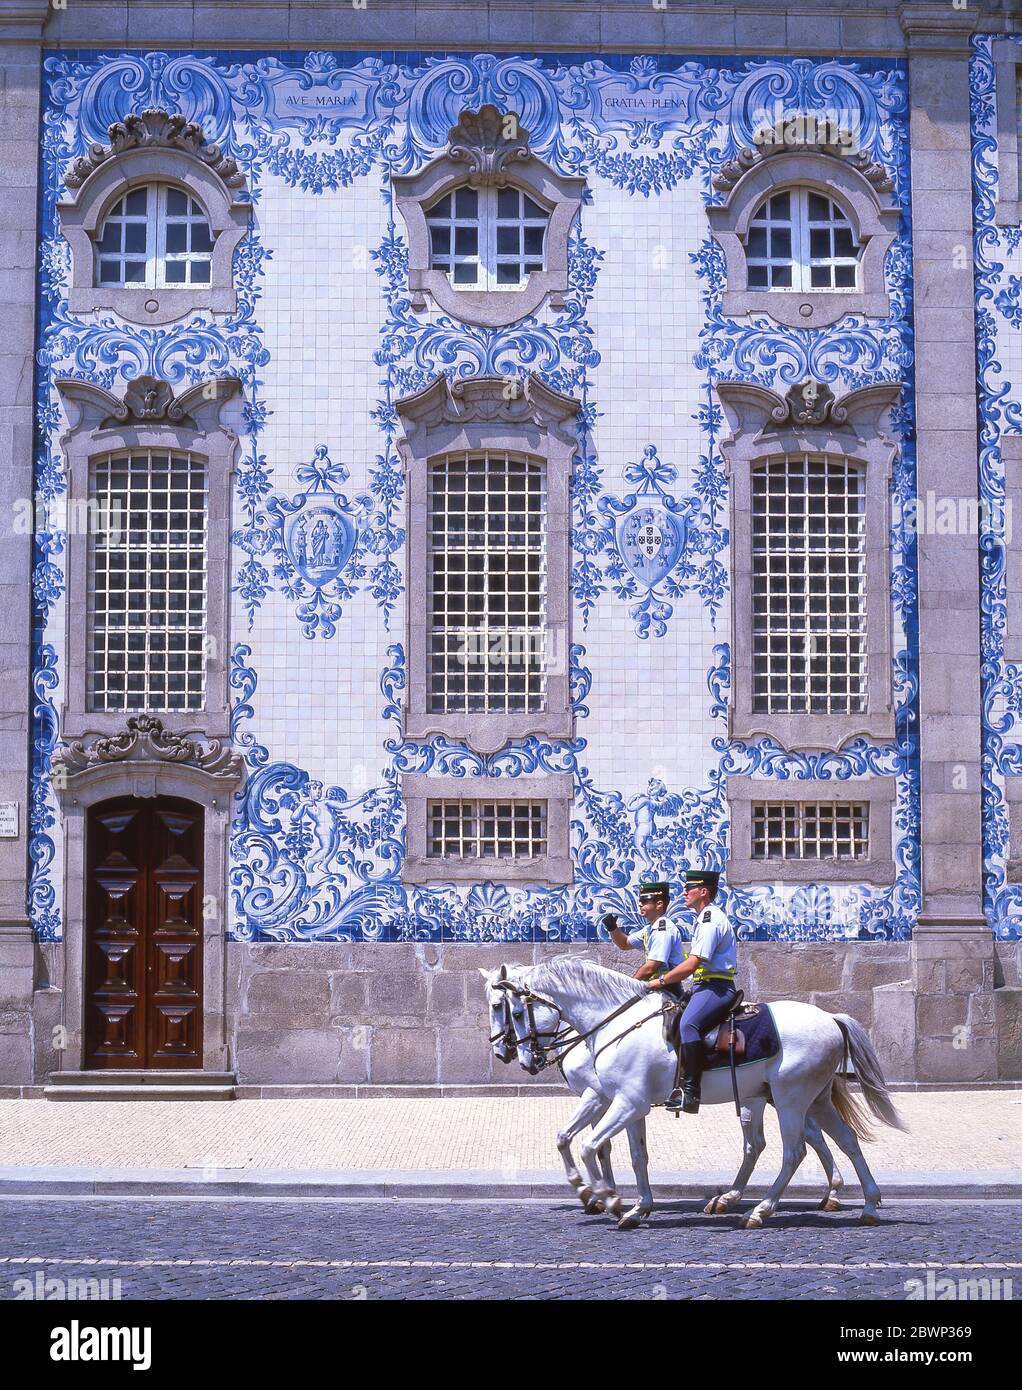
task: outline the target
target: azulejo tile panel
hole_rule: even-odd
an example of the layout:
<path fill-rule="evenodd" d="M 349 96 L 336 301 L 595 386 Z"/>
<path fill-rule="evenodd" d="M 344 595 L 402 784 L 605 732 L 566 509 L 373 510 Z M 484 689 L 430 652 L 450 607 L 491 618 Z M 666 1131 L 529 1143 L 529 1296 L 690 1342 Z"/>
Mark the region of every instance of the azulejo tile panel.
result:
<path fill-rule="evenodd" d="M 1004 439 L 1022 433 L 1022 228 L 994 225 L 998 188 L 998 143 L 995 72 L 991 49 L 994 39 L 988 35 L 975 38 L 970 77 L 972 130 L 975 243 L 977 374 L 979 389 L 979 437 L 982 700 L 983 704 L 983 788 L 984 908 L 998 939 L 1018 939 L 1022 925 L 1022 884 L 1008 883 L 1009 822 L 1005 781 L 1022 773 L 1022 666 L 1006 657 L 1007 583 L 1007 549 L 1012 542 L 1013 518 L 1006 487 Z M 1015 43 L 1022 61 L 1022 39 L 996 40 Z"/>
<path fill-rule="evenodd" d="M 906 937 L 919 907 L 915 549 L 902 509 L 914 492 L 910 226 L 906 73 L 899 63 L 758 59 L 411 54 L 54 52 L 45 57 L 43 249 L 39 333 L 37 490 L 56 509 L 65 489 L 55 377 L 83 377 L 115 389 L 140 372 L 187 384 L 229 370 L 245 383 L 245 421 L 232 518 L 233 734 L 248 771 L 234 811 L 228 932 L 238 940 L 587 939 L 606 910 L 628 911 L 640 875 L 678 879 L 687 864 L 724 865 L 729 850 L 725 778 L 734 772 L 778 779 L 895 778 L 895 883 L 732 888 L 726 898 L 746 937 L 804 940 Z M 395 402 L 436 377 L 532 372 L 582 403 L 572 493 L 572 740 L 525 738 L 488 757 L 442 738 L 407 740 L 401 734 L 405 603 L 404 501 Z M 860 739 L 836 753 L 785 751 L 766 739 L 729 741 L 726 716 L 731 664 L 728 500 L 716 383 L 739 379 L 783 391 L 809 375 L 841 392 L 880 382 L 904 381 L 891 515 L 896 736 L 888 745 Z M 67 308 L 68 258 L 54 215 L 63 170 L 115 121 L 151 106 L 182 112 L 239 163 L 253 198 L 251 226 L 234 259 L 239 308 L 230 318 L 201 312 L 161 328 L 140 328 L 105 312 L 75 317 Z M 827 329 L 783 329 L 764 316 L 733 320 L 722 314 L 723 258 L 705 222 L 715 172 L 751 141 L 765 114 L 784 109 L 846 115 L 865 150 L 888 171 L 905 216 L 885 269 L 894 312 L 884 322 L 851 315 Z M 507 328 L 479 329 L 439 311 L 412 312 L 404 227 L 392 201 L 391 177 L 416 172 L 443 147 L 462 110 L 488 103 L 518 114 L 536 152 L 565 175 L 583 175 L 589 191 L 570 240 L 568 296 Z M 571 823 L 575 881 L 569 890 L 496 885 L 413 887 L 400 883 L 405 831 L 399 777 L 406 772 L 443 774 L 469 790 L 476 775 L 571 774 L 577 787 Z M 47 777 L 64 677 L 64 534 L 56 524 L 36 538 L 31 915 L 41 939 L 61 936 L 60 823 Z M 661 537 L 655 554 L 638 543 L 643 526 Z"/>

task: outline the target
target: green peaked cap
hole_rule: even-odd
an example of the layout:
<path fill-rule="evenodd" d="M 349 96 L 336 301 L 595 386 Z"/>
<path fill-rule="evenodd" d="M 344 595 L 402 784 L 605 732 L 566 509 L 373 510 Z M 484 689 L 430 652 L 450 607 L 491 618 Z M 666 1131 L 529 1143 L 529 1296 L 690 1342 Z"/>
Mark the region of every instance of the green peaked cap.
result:
<path fill-rule="evenodd" d="M 638 885 L 638 894 L 657 894 L 668 895 L 670 891 L 670 885 L 665 882 L 643 882 Z"/>
<path fill-rule="evenodd" d="M 704 886 L 711 889 L 716 889 L 719 882 L 720 872 L 701 869 L 689 869 L 686 873 L 685 881 L 686 885 Z"/>

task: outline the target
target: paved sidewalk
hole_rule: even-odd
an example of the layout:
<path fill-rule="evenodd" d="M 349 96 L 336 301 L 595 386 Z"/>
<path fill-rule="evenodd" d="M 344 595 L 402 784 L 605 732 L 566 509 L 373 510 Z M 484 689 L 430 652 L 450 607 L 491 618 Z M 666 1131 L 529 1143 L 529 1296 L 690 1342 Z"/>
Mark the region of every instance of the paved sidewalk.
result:
<path fill-rule="evenodd" d="M 119 1192 L 306 1195 L 562 1195 L 566 1189 L 553 1138 L 575 1108 L 572 1097 L 554 1098 L 287 1100 L 240 1102 L 102 1102 L 0 1101 L 0 1193 Z M 1022 1196 L 1022 1091 L 903 1092 L 894 1098 L 908 1130 L 880 1129 L 865 1154 L 881 1186 L 890 1196 Z M 695 1117 L 674 1118 L 654 1110 L 648 1125 L 651 1181 L 660 1196 L 694 1196 L 732 1179 L 740 1158 L 741 1133 L 732 1109 L 714 1105 Z M 756 1192 L 773 1179 L 781 1157 L 776 1118 L 767 1110 L 767 1149 L 758 1166 Z M 817 1158 L 810 1153 L 790 1190 L 793 1195 L 816 1194 L 823 1180 Z M 632 1179 L 623 1135 L 614 1145 L 618 1176 Z M 850 1163 L 836 1155 L 849 1188 L 856 1182 Z"/>

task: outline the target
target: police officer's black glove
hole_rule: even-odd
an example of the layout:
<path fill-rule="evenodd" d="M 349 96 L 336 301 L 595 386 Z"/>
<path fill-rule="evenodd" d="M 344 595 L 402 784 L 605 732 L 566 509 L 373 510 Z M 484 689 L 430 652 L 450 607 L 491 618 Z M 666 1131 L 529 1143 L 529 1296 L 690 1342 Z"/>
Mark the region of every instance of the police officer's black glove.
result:
<path fill-rule="evenodd" d="M 602 925 L 609 931 L 617 928 L 619 919 L 615 914 L 611 913 L 604 916 L 602 920 Z"/>

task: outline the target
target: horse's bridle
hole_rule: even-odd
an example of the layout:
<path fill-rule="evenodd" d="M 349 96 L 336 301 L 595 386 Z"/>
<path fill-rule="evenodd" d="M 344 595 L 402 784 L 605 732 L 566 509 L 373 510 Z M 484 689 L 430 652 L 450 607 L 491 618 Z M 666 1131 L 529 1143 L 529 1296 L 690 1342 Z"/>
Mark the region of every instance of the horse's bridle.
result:
<path fill-rule="evenodd" d="M 515 1050 L 524 1043 L 530 1043 L 536 1064 L 532 1074 L 536 1074 L 554 1060 L 559 1066 L 567 1051 L 581 1040 L 573 1026 L 564 1019 L 561 1009 L 556 1004 L 533 993 L 526 988 L 515 986 L 512 981 L 502 978 L 495 986 L 504 992 L 506 1001 L 506 1017 L 513 1036 Z M 513 1024 L 509 994 L 521 1000 L 525 1007 L 528 1032 L 520 1037 Z M 543 1004 L 554 1012 L 558 1020 L 558 1026 L 551 1030 L 540 1030 L 537 1026 L 534 1009 L 535 1002 Z"/>

